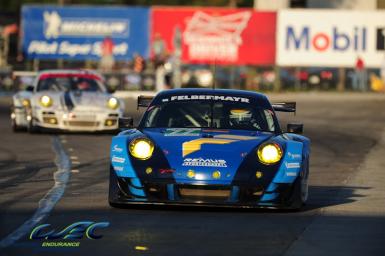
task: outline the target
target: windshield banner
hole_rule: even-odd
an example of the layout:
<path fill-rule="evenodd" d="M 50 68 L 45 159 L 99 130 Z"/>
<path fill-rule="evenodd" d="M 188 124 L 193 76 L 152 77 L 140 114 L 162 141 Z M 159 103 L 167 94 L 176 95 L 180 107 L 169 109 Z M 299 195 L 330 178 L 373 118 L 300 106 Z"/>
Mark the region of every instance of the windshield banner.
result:
<path fill-rule="evenodd" d="M 231 64 L 244 64 L 271 65 L 275 63 L 275 40 L 276 14 L 273 12 L 256 12 L 250 9 L 206 8 L 177 8 L 157 7 L 152 9 L 152 56 L 159 57 L 168 53 L 178 54 L 181 49 L 181 58 L 184 63 L 199 63 L 206 64 L 210 63 Z"/>
<path fill-rule="evenodd" d="M 25 55 L 29 58 L 52 59 L 76 59 L 80 60 L 91 59 L 95 60 L 100 59 L 102 55 L 113 54 L 114 58 L 120 60 L 127 60 L 132 59 L 133 54 L 138 53 L 147 59 L 149 51 L 149 8 L 109 7 L 92 7 L 88 6 L 76 7 L 34 6 L 23 6 L 22 13 L 23 39 L 23 50 Z"/>

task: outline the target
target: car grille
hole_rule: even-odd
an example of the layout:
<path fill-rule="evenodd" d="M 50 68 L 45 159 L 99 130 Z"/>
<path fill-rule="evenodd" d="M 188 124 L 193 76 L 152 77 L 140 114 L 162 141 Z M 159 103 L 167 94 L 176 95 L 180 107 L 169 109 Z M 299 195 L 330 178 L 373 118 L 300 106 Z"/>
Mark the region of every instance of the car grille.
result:
<path fill-rule="evenodd" d="M 64 121 L 64 125 L 78 127 L 89 127 L 98 126 L 99 124 L 99 122 L 91 121 Z"/>
<path fill-rule="evenodd" d="M 196 185 L 198 186 L 183 186 L 178 188 L 179 192 L 179 196 L 183 199 L 190 200 L 188 199 L 195 200 L 205 200 L 209 201 L 216 200 L 226 200 L 230 197 L 231 191 L 230 187 L 216 186 L 202 186 Z"/>

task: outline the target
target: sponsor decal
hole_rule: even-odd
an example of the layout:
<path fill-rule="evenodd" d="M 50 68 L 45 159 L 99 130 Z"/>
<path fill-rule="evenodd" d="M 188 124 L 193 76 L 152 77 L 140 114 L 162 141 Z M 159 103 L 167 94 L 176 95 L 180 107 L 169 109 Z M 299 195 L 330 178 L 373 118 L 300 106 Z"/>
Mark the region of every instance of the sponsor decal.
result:
<path fill-rule="evenodd" d="M 250 99 L 241 97 L 226 96 L 216 95 L 176 95 L 178 96 L 173 96 L 170 98 L 168 98 L 162 99 L 162 102 L 177 101 L 196 100 L 206 100 L 225 101 L 239 102 L 246 103 L 250 103 Z"/>
<path fill-rule="evenodd" d="M 295 162 L 291 163 L 285 162 L 285 167 L 288 169 L 300 168 L 300 164 L 299 162 Z"/>
<path fill-rule="evenodd" d="M 256 139 L 252 136 L 228 135 L 230 134 L 220 134 L 222 135 L 217 135 L 212 138 L 201 138 L 185 142 L 182 145 L 182 153 L 183 157 L 200 150 L 203 144 L 216 144 L 220 145 L 227 144 L 240 141 Z"/>
<path fill-rule="evenodd" d="M 292 159 L 294 160 L 297 159 L 301 159 L 302 158 L 301 154 L 294 154 L 290 152 L 288 152 L 288 156 Z"/>
<path fill-rule="evenodd" d="M 123 148 L 121 148 L 117 145 L 114 145 L 113 148 L 113 150 L 111 151 L 121 153 L 123 150 Z"/>
<path fill-rule="evenodd" d="M 175 172 L 175 169 L 159 169 L 159 173 L 162 174 L 170 174 Z"/>
<path fill-rule="evenodd" d="M 196 11 L 189 21 L 187 21 L 186 29 L 183 34 L 183 40 L 188 47 L 188 53 L 191 58 L 197 60 L 218 59 L 233 62 L 238 60 L 239 47 L 242 45 L 243 41 L 241 34 L 247 26 L 248 22 L 252 16 L 252 12 L 247 11 L 224 15 L 212 15 L 200 11 Z"/>
<path fill-rule="evenodd" d="M 286 172 L 286 176 L 294 177 L 297 176 L 297 172 Z"/>
<path fill-rule="evenodd" d="M 227 163 L 225 160 L 221 159 L 213 159 L 195 158 L 185 158 L 183 164 L 181 165 L 186 166 L 195 166 L 214 167 L 227 167 Z"/>
<path fill-rule="evenodd" d="M 125 163 L 125 158 L 121 157 L 113 156 L 112 158 L 112 162 L 117 163 Z"/>
<path fill-rule="evenodd" d="M 124 167 L 122 166 L 113 166 L 114 170 L 117 171 L 123 171 L 124 169 Z"/>
<path fill-rule="evenodd" d="M 31 232 L 29 238 L 31 240 L 44 240 L 41 246 L 44 247 L 80 247 L 80 242 L 62 241 L 56 242 L 58 239 L 63 240 L 77 240 L 85 238 L 93 240 L 101 239 L 104 236 L 100 234 L 100 229 L 108 227 L 110 223 L 108 222 L 79 221 L 71 224 L 59 231 L 50 227 L 52 224 L 42 224 L 35 227 Z M 46 240 L 57 240 L 52 243 Z"/>
<path fill-rule="evenodd" d="M 192 129 L 176 128 L 172 128 L 174 129 L 169 129 L 165 130 L 164 135 L 165 136 L 199 136 L 201 131 L 201 129 Z"/>

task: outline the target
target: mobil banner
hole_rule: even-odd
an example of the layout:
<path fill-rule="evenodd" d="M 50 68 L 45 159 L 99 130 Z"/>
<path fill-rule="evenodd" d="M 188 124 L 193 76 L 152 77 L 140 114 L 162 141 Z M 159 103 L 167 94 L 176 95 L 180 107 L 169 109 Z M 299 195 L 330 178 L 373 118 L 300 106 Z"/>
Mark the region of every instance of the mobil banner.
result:
<path fill-rule="evenodd" d="M 278 13 L 277 30 L 277 64 L 285 66 L 319 66 L 342 67 L 349 67 L 354 66 L 357 57 L 360 56 L 368 67 L 379 67 L 385 53 L 385 11 L 348 11 L 326 10 L 308 10 L 283 10 Z"/>
<path fill-rule="evenodd" d="M 112 40 L 112 48 L 113 54 L 116 59 L 125 60 L 131 59 L 134 53 L 147 57 L 149 52 L 149 8 L 111 7 L 69 6 L 62 7 L 54 6 L 25 5 L 22 10 L 23 44 L 23 51 L 28 58 L 54 59 L 60 58 L 65 59 L 76 59 L 80 60 L 91 59 L 100 59 L 102 52 L 102 44 L 105 39 Z"/>
<path fill-rule="evenodd" d="M 166 52 L 171 53 L 181 50 L 181 57 L 183 62 L 188 63 L 208 63 L 229 64 L 245 64 L 268 65 L 274 64 L 275 58 L 275 40 L 276 14 L 272 12 L 256 12 L 250 9 L 206 8 L 172 8 L 158 7 L 152 9 L 152 33 L 151 37 L 152 45 L 152 55 L 157 55 L 162 47 Z"/>

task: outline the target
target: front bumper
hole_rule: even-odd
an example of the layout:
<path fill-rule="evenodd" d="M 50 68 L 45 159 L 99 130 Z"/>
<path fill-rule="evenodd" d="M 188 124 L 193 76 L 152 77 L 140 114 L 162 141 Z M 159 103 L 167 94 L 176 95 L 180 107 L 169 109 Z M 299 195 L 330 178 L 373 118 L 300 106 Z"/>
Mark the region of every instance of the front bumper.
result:
<path fill-rule="evenodd" d="M 280 184 L 276 185 L 274 190 L 267 192 L 267 188 L 251 186 L 247 184 L 221 185 L 202 185 L 178 184 L 165 182 L 147 183 L 140 184 L 137 179 L 123 178 L 110 179 L 110 182 L 116 182 L 116 186 L 110 183 L 110 189 L 115 187 L 115 191 L 110 191 L 110 202 L 117 204 L 141 204 L 164 205 L 185 205 L 223 207 L 260 208 L 286 208 L 291 204 L 294 192 L 293 184 Z"/>
<path fill-rule="evenodd" d="M 112 131 L 118 129 L 118 118 L 122 115 L 118 112 L 114 111 L 102 111 L 98 112 L 90 111 L 73 111 L 69 112 L 67 111 L 63 111 L 39 110 L 34 115 L 34 124 L 42 128 L 54 129 L 70 131 Z"/>

